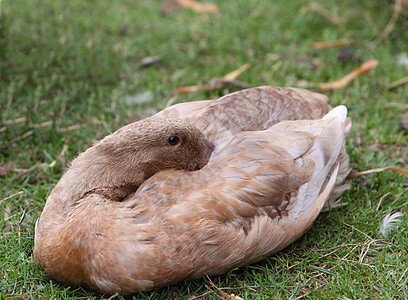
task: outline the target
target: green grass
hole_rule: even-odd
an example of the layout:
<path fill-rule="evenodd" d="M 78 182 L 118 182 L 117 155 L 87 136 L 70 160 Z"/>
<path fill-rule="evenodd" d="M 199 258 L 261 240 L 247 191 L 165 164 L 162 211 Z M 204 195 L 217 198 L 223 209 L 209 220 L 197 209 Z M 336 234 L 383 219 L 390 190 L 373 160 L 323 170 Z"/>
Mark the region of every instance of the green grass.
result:
<path fill-rule="evenodd" d="M 322 15 L 309 9 L 309 1 L 273 1 L 263 0 L 215 1 L 219 6 L 220 14 L 200 14 L 183 8 L 164 17 L 160 12 L 161 1 L 23 1 L 3 0 L 1 4 L 0 31 L 0 164 L 11 163 L 11 167 L 0 179 L 0 299 L 97 299 L 110 297 L 64 286 L 48 277 L 32 260 L 34 224 L 50 192 L 77 153 L 86 149 L 91 140 L 98 139 L 134 119 L 163 108 L 172 94 L 171 89 L 186 85 L 207 84 L 212 78 L 221 77 L 246 63 L 253 65 L 238 78 L 252 86 L 265 85 L 295 86 L 303 80 L 310 82 L 327 82 L 340 78 L 366 60 L 376 59 L 380 62 L 376 69 L 360 77 L 345 88 L 326 93 L 332 105 L 346 104 L 354 124 L 347 143 L 353 169 L 360 170 L 391 166 L 408 167 L 408 133 L 400 125 L 399 116 L 408 110 L 392 103 L 408 104 L 408 84 L 389 90 L 388 84 L 407 75 L 407 70 L 397 62 L 398 55 L 408 51 L 408 16 L 402 12 L 389 35 L 379 44 L 374 43 L 390 19 L 393 11 L 393 1 L 374 0 L 352 1 L 315 1 L 341 18 L 342 25 L 337 25 Z M 245 299 L 298 299 L 303 296 L 310 299 L 332 298 L 369 299 L 407 299 L 408 201 L 407 178 L 389 171 L 352 179 L 352 188 L 341 197 L 348 206 L 321 215 L 307 234 L 281 252 L 253 265 L 233 270 L 227 274 L 212 278 L 213 283 L 228 294 L 234 293 Z M 136 295 L 134 299 L 183 299 L 204 294 L 202 298 L 217 299 L 222 295 L 204 278 Z M 355 43 L 346 47 L 353 55 L 344 61 L 337 59 L 341 48 L 311 49 L 309 43 L 353 37 Z M 398 211 L 405 213 L 398 229 L 394 230 L 386 241 L 379 233 L 379 223 L 387 213 Z M 211 92 L 201 91 L 180 96 L 177 101 L 188 101 L 220 96 L 235 89 L 221 88 Z M 130 103 L 125 99 L 147 91 L 153 94 L 151 102 L 143 104 Z M 163 62 L 146 68 L 141 67 L 139 60 L 147 56 L 161 56 Z M 23 172 L 37 164 L 42 164 L 28 172 Z M 65 144 L 68 148 L 58 161 Z"/>

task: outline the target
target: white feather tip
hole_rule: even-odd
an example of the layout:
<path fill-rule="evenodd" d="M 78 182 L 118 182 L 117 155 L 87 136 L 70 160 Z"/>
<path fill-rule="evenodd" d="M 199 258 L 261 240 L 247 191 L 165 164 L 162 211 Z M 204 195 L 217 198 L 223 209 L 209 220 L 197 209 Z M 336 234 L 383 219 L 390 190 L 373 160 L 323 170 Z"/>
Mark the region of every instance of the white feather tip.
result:
<path fill-rule="evenodd" d="M 323 119 L 329 119 L 336 116 L 337 117 L 338 117 L 341 123 L 345 122 L 347 115 L 347 109 L 344 105 L 340 105 L 336 107 L 335 107 L 324 116 Z"/>

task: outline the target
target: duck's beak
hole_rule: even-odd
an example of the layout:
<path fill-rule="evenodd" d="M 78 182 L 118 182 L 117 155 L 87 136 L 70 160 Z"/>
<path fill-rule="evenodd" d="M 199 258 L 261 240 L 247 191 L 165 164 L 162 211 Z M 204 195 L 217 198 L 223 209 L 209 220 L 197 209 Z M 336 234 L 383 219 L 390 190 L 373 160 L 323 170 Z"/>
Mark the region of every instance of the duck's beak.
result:
<path fill-rule="evenodd" d="M 214 145 L 212 145 L 209 141 L 205 140 L 206 146 L 205 151 L 204 149 L 204 154 L 202 159 L 197 166 L 197 170 L 201 169 L 202 168 L 207 164 L 210 159 L 212 152 L 214 149 Z"/>

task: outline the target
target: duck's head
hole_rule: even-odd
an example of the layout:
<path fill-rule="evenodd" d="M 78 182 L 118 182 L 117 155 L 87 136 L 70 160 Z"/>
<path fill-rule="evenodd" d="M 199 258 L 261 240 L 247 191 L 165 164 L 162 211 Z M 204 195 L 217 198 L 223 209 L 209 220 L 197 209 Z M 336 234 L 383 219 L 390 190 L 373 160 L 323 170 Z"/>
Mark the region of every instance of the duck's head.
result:
<path fill-rule="evenodd" d="M 161 170 L 170 169 L 176 169 L 192 171 L 197 170 L 205 166 L 209 160 L 214 147 L 197 128 L 186 122 L 180 120 L 156 116 L 152 116 L 137 122 L 132 123 L 121 128 L 112 134 L 107 136 L 76 158 L 69 169 L 60 182 L 64 188 L 63 198 L 70 202 L 75 202 L 86 194 L 97 192 L 113 199 L 121 199 L 131 192 L 135 190 L 146 180 Z"/>
<path fill-rule="evenodd" d="M 192 171 L 200 169 L 207 164 L 214 147 L 197 128 L 190 124 L 181 120 L 156 116 L 150 117 L 123 127 L 101 141 L 97 147 L 102 151 L 116 158 L 123 158 L 123 161 L 131 165 L 142 164 L 147 178 L 160 170 L 169 169 L 182 169 Z"/>

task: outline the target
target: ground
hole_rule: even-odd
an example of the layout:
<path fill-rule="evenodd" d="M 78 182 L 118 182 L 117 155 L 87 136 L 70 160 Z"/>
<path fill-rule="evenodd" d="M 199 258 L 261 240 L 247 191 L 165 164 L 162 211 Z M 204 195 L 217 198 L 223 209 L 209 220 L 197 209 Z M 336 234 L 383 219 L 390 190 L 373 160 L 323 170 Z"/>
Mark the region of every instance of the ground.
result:
<path fill-rule="evenodd" d="M 32 259 L 34 225 L 52 188 L 56 184 L 71 160 L 93 142 L 129 122 L 149 115 L 171 103 L 214 98 L 247 86 L 273 85 L 305 87 L 328 94 L 331 105 L 345 104 L 353 121 L 353 128 L 346 142 L 354 172 L 393 166 L 406 169 L 408 162 L 408 133 L 401 120 L 408 109 L 408 84 L 396 81 L 408 75 L 408 13 L 390 0 L 336 1 L 310 0 L 294 1 L 242 0 L 232 1 L 210 0 L 201 3 L 213 4 L 211 12 L 201 12 L 177 5 L 176 1 L 25 1 L 1 1 L 0 32 L 0 217 L 0 297 L 10 299 L 108 299 L 110 295 L 101 295 L 65 286 L 49 278 Z M 217 299 L 233 293 L 244 299 L 312 299 L 329 298 L 352 299 L 383 299 L 408 298 L 407 252 L 408 248 L 408 186 L 406 177 L 391 170 L 356 177 L 350 180 L 352 187 L 341 198 L 348 205 L 321 215 L 306 235 L 279 253 L 256 264 L 233 270 L 224 275 L 185 282 L 151 292 L 135 294 L 134 299 Z M 386 239 L 379 231 L 381 221 L 387 213 L 403 212 L 402 220 Z M 370 60 L 377 60 L 378 66 L 342 86 L 337 86 L 338 80 Z M 215 85 L 214 80 L 242 67 L 246 69 L 231 82 Z M 312 44 L 340 40 L 337 46 Z M 320 83 L 335 82 L 334 89 L 326 89 Z M 189 93 L 177 93 L 187 86 L 194 86 Z M 153 63 L 145 63 L 145 57 L 153 57 Z"/>

